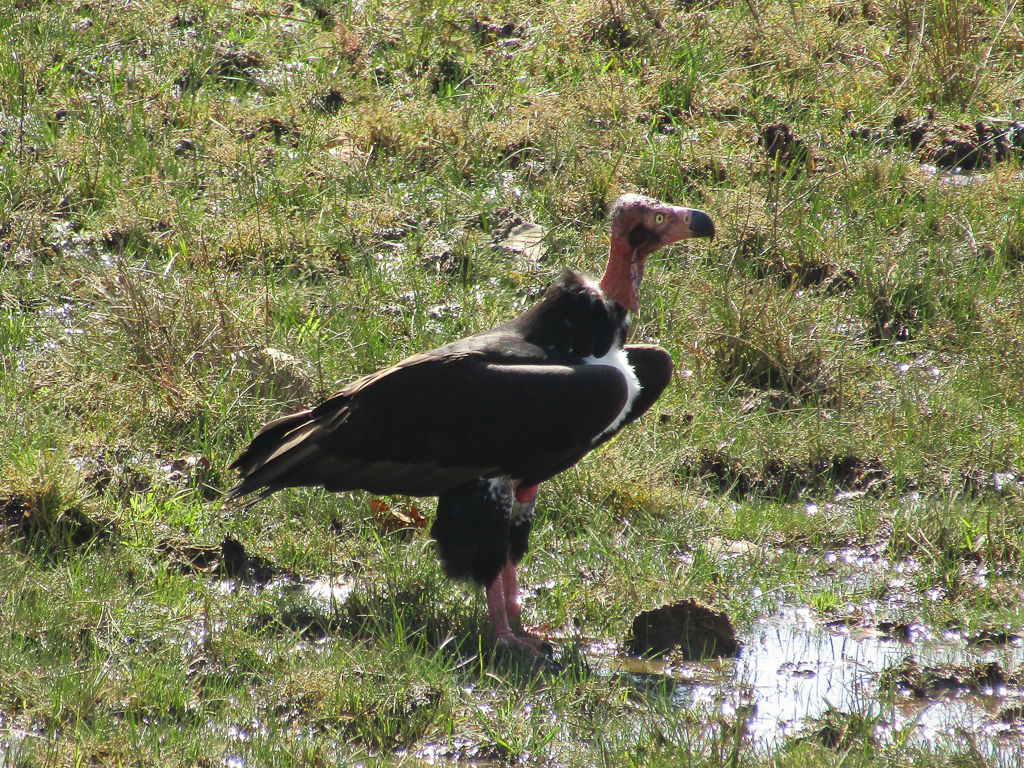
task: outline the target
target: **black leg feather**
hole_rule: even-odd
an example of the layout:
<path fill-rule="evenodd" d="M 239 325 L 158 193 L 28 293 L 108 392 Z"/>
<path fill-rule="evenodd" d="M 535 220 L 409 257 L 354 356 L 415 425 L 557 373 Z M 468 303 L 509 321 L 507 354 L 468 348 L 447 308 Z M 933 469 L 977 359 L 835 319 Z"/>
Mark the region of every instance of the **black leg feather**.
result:
<path fill-rule="evenodd" d="M 535 500 L 527 503 L 521 503 L 517 501 L 514 505 L 509 535 L 508 559 L 516 566 L 522 559 L 528 550 L 529 538 L 534 517 L 534 510 Z"/>
<path fill-rule="evenodd" d="M 437 541 L 439 553 L 446 574 L 453 578 L 470 578 L 485 586 L 492 585 L 509 557 L 510 517 L 514 500 L 511 483 L 507 477 L 471 481 L 439 495 L 436 515 L 431 530 L 431 537 Z"/>

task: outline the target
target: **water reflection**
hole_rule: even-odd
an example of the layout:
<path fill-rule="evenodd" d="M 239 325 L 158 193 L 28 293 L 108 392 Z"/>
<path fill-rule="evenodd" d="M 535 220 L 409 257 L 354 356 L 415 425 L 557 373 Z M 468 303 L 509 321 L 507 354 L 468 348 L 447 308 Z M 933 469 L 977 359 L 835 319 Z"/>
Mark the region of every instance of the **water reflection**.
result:
<path fill-rule="evenodd" d="M 813 620 L 809 609 L 786 608 L 777 615 L 757 621 L 750 630 L 740 635 L 743 647 L 738 658 L 726 661 L 677 664 L 602 656 L 597 644 L 586 650 L 600 672 L 628 675 L 634 683 L 647 690 L 670 681 L 673 700 L 680 707 L 716 707 L 725 718 L 744 720 L 746 733 L 754 743 L 766 748 L 778 747 L 783 738 L 808 733 L 834 713 L 854 714 L 876 721 L 876 736 L 881 740 L 905 735 L 910 742 L 930 742 L 934 745 L 969 734 L 994 748 L 1011 743 L 1019 751 L 1023 742 L 1021 729 L 1001 714 L 1021 706 L 1021 689 L 1011 674 L 1012 685 L 955 685 L 937 676 L 938 683 L 922 697 L 894 683 L 885 683 L 885 673 L 900 669 L 957 670 L 996 662 L 1002 670 L 1017 670 L 1024 654 L 1019 644 L 973 648 L 956 633 L 936 639 L 918 627 L 888 634 L 872 627 L 824 625 Z"/>

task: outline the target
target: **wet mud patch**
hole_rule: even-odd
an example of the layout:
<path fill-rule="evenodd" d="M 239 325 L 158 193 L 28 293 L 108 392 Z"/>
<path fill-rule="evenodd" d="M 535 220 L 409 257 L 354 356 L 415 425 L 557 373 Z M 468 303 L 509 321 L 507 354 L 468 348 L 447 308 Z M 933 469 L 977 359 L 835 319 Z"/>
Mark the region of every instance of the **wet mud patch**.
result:
<path fill-rule="evenodd" d="M 433 652 L 441 651 L 459 660 L 475 655 L 481 650 L 480 637 L 486 637 L 486 628 L 454 617 L 436 604 L 436 596 L 429 590 L 419 586 L 387 592 L 372 585 L 364 585 L 357 591 L 355 580 L 329 576 L 318 580 L 290 578 L 270 582 L 263 589 L 274 590 L 286 598 L 276 610 L 256 613 L 246 628 L 252 633 L 295 634 L 301 642 L 318 644 L 336 637 L 359 642 L 392 644 L 402 642 Z M 499 645 L 483 649 L 488 652 L 486 663 L 501 662 Z"/>
<path fill-rule="evenodd" d="M 890 490 L 892 472 L 876 457 L 837 456 L 810 460 L 804 463 L 787 463 L 774 459 L 767 460 L 760 468 L 747 466 L 723 452 L 704 451 L 693 460 L 676 468 L 676 477 L 683 482 L 697 481 L 740 500 L 752 497 L 794 501 L 803 497 L 854 493 L 878 495 Z"/>
<path fill-rule="evenodd" d="M 1004 630 L 995 630 L 987 629 L 980 631 L 967 639 L 968 646 L 979 648 L 991 648 L 1011 645 L 1019 647 L 1022 643 L 1022 639 L 1020 635 L 1011 633 Z"/>
<path fill-rule="evenodd" d="M 81 505 L 68 500 L 55 488 L 46 487 L 33 491 L 11 491 L 0 494 L 0 539 L 10 539 L 32 548 L 47 550 L 52 553 L 69 551 L 97 542 L 107 541 L 116 533 L 117 527 L 111 519 L 88 513 Z"/>
<path fill-rule="evenodd" d="M 442 648 L 458 657 L 469 656 L 480 651 L 479 637 L 487 631 L 473 622 L 454 618 L 438 606 L 436 594 L 427 587 L 420 586 L 392 591 L 366 583 L 357 591 L 357 580 L 351 576 L 328 574 L 317 577 L 303 576 L 249 551 L 241 541 L 229 536 L 216 545 L 180 538 L 164 538 L 156 544 L 157 556 L 179 572 L 211 578 L 220 592 L 277 596 L 273 610 L 256 612 L 246 627 L 252 633 L 296 634 L 301 642 L 318 643 L 333 637 L 342 637 L 354 640 L 395 642 L 396 637 L 437 650 Z"/>
<path fill-rule="evenodd" d="M 725 612 L 716 611 L 693 600 L 686 600 L 640 613 L 633 619 L 631 631 L 632 637 L 629 644 L 630 653 L 637 656 L 656 656 L 677 650 L 685 661 L 734 656 L 740 651 L 734 628 Z"/>
<path fill-rule="evenodd" d="M 910 150 L 917 161 L 948 170 L 959 168 L 964 171 L 984 170 L 1012 158 L 1019 160 L 1024 156 L 1024 122 L 1012 120 L 980 120 L 972 124 L 947 122 L 940 120 L 935 110 L 931 109 L 924 116 L 916 117 L 903 113 L 895 115 L 887 126 L 856 126 L 849 132 L 852 138 L 867 141 L 887 147 L 904 147 Z"/>
<path fill-rule="evenodd" d="M 205 499 L 211 500 L 219 496 L 219 492 L 206 484 L 213 465 L 206 457 L 194 455 L 178 456 L 167 456 L 159 452 L 139 450 L 129 446 L 111 446 L 102 448 L 92 455 L 84 455 L 71 459 L 71 465 L 81 476 L 86 486 L 98 493 L 107 493 L 124 502 L 135 496 L 162 487 L 174 490 L 198 487 Z"/>
<path fill-rule="evenodd" d="M 1019 736 L 1022 649 L 1017 645 L 985 649 L 972 646 L 958 634 L 922 627 L 920 632 L 894 633 L 880 631 L 885 622 L 820 622 L 812 610 L 802 607 L 783 607 L 774 615 L 759 619 L 749 628 L 736 633 L 741 648 L 735 658 L 706 661 L 680 661 L 672 656 L 655 660 L 634 659 L 615 652 L 615 643 L 593 642 L 582 651 L 596 673 L 616 678 L 645 696 L 669 696 L 675 707 L 714 714 L 726 723 L 734 723 L 758 749 L 776 749 L 788 740 L 816 742 L 831 749 L 845 750 L 856 744 L 878 744 L 903 740 L 934 746 L 954 740 L 962 730 L 975 734 L 979 744 L 1017 743 Z"/>
<path fill-rule="evenodd" d="M 986 661 L 974 664 L 953 663 L 937 666 L 923 666 L 911 657 L 891 668 L 884 670 L 879 679 L 882 688 L 893 690 L 902 696 L 922 700 L 932 700 L 940 697 L 966 694 L 983 695 L 997 695 L 1011 688 L 1020 689 L 1024 681 L 1018 669 L 1008 671 L 997 661 Z"/>
<path fill-rule="evenodd" d="M 515 765 L 519 762 L 520 755 L 512 747 L 504 743 L 481 744 L 465 739 L 454 738 L 442 743 L 430 743 L 417 748 L 414 755 L 428 765 L 458 765 L 473 768 L 502 768 Z"/>
<path fill-rule="evenodd" d="M 183 573 L 203 573 L 222 578 L 235 580 L 241 584 L 264 586 L 278 579 L 297 579 L 295 574 L 274 564 L 265 558 L 248 553 L 242 543 L 231 537 L 225 537 L 219 546 L 201 544 L 182 539 L 166 538 L 159 541 L 156 547 L 157 553 L 174 564 Z"/>

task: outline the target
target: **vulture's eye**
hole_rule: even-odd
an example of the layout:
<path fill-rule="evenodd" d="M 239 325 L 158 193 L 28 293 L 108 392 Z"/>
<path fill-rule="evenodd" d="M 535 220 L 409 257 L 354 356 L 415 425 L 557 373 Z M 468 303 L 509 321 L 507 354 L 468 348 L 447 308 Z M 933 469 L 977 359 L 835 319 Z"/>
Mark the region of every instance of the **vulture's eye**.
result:
<path fill-rule="evenodd" d="M 655 222 L 659 225 L 663 223 L 665 218 L 664 214 L 660 213 L 658 213 L 655 217 Z"/>

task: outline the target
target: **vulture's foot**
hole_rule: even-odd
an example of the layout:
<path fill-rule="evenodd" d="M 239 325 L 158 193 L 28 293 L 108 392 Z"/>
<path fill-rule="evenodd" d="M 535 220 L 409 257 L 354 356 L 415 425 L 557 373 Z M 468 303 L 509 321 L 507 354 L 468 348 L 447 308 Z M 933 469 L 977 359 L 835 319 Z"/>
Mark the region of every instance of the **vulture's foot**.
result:
<path fill-rule="evenodd" d="M 498 643 L 523 651 L 532 656 L 548 659 L 553 659 L 553 647 L 542 638 L 522 631 L 519 620 L 520 608 L 516 567 L 511 561 L 507 561 L 497 578 L 487 588 L 488 611 L 495 637 Z M 514 630 L 513 626 L 517 627 L 518 631 Z"/>
<path fill-rule="evenodd" d="M 499 633 L 496 629 L 495 634 L 497 642 L 531 655 L 549 660 L 553 659 L 554 653 L 553 646 L 541 637 L 527 633 L 517 633 L 510 630 L 507 634 Z"/>

